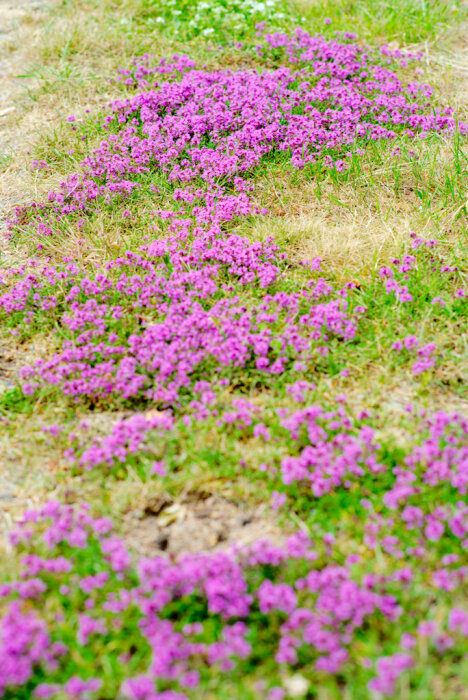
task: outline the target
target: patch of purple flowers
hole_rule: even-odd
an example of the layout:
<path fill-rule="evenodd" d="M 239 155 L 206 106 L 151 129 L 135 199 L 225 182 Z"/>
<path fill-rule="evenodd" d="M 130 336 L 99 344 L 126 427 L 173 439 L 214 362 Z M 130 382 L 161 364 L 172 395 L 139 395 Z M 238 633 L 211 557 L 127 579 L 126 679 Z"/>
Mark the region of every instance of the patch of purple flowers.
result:
<path fill-rule="evenodd" d="M 402 59 L 390 52 L 321 38 L 299 30 L 291 37 L 279 34 L 266 35 L 263 51 L 278 54 L 289 64 L 264 73 L 256 71 L 201 71 L 185 55 L 150 68 L 147 56 L 131 77 L 147 91 L 114 102 L 101 124 L 107 138 L 81 163 L 81 172 L 72 175 L 42 204 L 34 203 L 20 212 L 11 229 L 19 225 L 34 233 L 39 245 L 63 226 L 81 220 L 111 202 L 114 208 L 148 183 L 155 172 L 163 173 L 173 189 L 171 208 L 154 210 L 155 228 L 167 228 L 166 237 L 151 239 L 137 251 L 130 251 L 90 273 L 69 259 L 61 266 L 41 266 L 35 260 L 2 275 L 7 288 L 0 296 L 0 308 L 31 323 L 37 314 L 54 312 L 65 336 L 55 354 L 22 370 L 23 392 L 32 395 L 42 384 L 57 387 L 75 400 L 144 399 L 172 404 L 197 380 L 252 367 L 260 373 L 273 375 L 321 361 L 332 338 L 351 340 L 356 336 L 359 309 L 349 310 L 348 289 L 338 290 L 319 278 L 308 282 L 294 292 L 279 285 L 286 258 L 272 242 L 253 242 L 226 228 L 239 217 L 268 212 L 253 205 L 253 185 L 244 178 L 267 157 L 287 157 L 295 169 L 318 163 L 341 170 L 368 140 L 392 140 L 399 134 L 465 131 L 466 125 L 456 123 L 450 109 L 439 111 L 430 105 L 431 89 L 426 85 L 404 84 L 387 64 Z M 407 288 L 390 276 L 384 285 L 401 303 L 412 300 Z M 424 356 L 414 365 L 415 374 L 424 371 L 434 360 Z M 238 294 L 246 286 L 255 294 L 250 301 Z M 151 86 L 147 80 L 150 75 L 157 79 Z M 156 200 L 158 189 L 151 185 Z"/>
<path fill-rule="evenodd" d="M 18 577 L 2 587 L 1 596 L 6 610 L 1 621 L 0 648 L 0 696 L 28 686 L 32 697 L 53 698 L 64 692 L 66 697 L 93 698 L 103 691 L 131 699 L 187 698 L 202 691 L 209 677 L 241 672 L 255 652 L 255 629 L 269 630 L 265 642 L 278 668 L 269 671 L 269 684 L 290 668 L 330 676 L 359 670 L 359 658 L 353 649 L 374 620 L 373 629 L 398 632 L 407 582 L 402 577 L 399 584 L 356 570 L 360 556 L 348 556 L 346 565 L 332 562 L 320 543 L 313 543 L 302 531 L 290 537 L 282 547 L 263 540 L 236 550 L 181 555 L 176 562 L 162 556 L 140 560 L 134 568 L 123 541 L 114 536 L 107 521 L 93 518 L 86 507 L 75 508 L 52 502 L 35 511 L 27 512 L 11 539 L 16 549 L 29 552 Z M 391 697 L 397 677 L 415 662 L 406 652 L 396 651 L 394 655 L 377 659 L 377 677 L 372 679 L 368 670 L 369 689 Z M 456 653 L 456 648 L 466 636 L 468 616 L 461 608 L 451 610 L 443 636 L 445 653 Z M 44 587 L 40 599 L 19 585 L 32 580 L 31 573 L 38 575 Z M 83 650 L 95 651 L 94 678 L 89 678 Z M 102 660 L 118 658 L 126 659 L 114 674 Z M 434 628 L 432 623 L 420 621 L 418 635 Z M 31 556 L 45 564 L 30 571 Z M 68 566 L 49 566 L 52 560 L 66 559 Z"/>

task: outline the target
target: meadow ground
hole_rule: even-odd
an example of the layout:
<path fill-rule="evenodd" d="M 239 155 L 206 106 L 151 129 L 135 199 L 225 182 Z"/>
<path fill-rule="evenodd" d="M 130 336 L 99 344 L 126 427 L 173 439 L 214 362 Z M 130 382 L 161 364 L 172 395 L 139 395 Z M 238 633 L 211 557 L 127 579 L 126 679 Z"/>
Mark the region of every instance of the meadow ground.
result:
<path fill-rule="evenodd" d="M 0 697 L 164 700 L 188 698 L 447 699 L 468 698 L 468 528 L 467 141 L 467 5 L 461 1 L 399 0 L 299 2 L 240 0 L 73 0 L 12 3 L 0 1 L 0 201 L 3 214 L 0 272 L 0 486 L 3 558 L 0 591 Z"/>

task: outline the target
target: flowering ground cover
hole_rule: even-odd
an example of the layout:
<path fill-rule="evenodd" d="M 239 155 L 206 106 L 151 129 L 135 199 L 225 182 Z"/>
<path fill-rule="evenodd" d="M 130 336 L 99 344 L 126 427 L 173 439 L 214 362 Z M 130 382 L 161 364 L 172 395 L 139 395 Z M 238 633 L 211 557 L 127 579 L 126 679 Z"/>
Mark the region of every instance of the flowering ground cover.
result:
<path fill-rule="evenodd" d="M 468 545 L 468 423 L 464 410 L 468 292 L 466 284 L 466 121 L 426 80 L 420 51 L 387 45 L 394 33 L 409 43 L 416 28 L 429 39 L 440 25 L 454 23 L 459 8 L 431 2 L 423 14 L 410 3 L 396 3 L 393 13 L 374 3 L 375 36 L 365 18 L 370 6 L 363 2 L 349 14 L 329 3 L 316 13 L 273 2 L 229 1 L 216 3 L 135 3 L 131 22 L 123 11 L 117 35 L 140 54 L 109 75 L 110 98 L 100 108 L 78 108 L 36 148 L 31 170 L 52 185 L 47 193 L 16 208 L 9 221 L 7 241 L 23 258 L 0 268 L 0 315 L 3 337 L 17 348 L 40 348 L 19 363 L 15 388 L 0 394 L 0 414 L 6 434 L 19 441 L 27 461 L 33 449 L 55 463 L 36 500 L 9 531 L 9 556 L 0 587 L 0 697 L 160 700 L 200 698 L 462 698 L 468 683 L 467 549 Z M 402 189 L 413 227 L 359 260 L 299 253 L 277 223 L 315 184 L 315 199 L 343 206 L 340 191 L 352 187 L 357 197 L 380 180 L 378 164 L 391 159 L 397 194 L 408 162 L 417 174 L 422 154 L 433 154 L 432 172 L 414 200 Z M 282 532 L 281 541 L 224 546 L 172 556 L 157 544 L 147 557 L 136 557 L 122 533 L 123 519 L 148 492 L 162 497 L 156 519 L 187 492 L 202 499 L 207 488 L 236 502 L 263 503 Z M 106 5 L 104 32 L 114 32 L 116 12 Z M 152 51 L 145 32 L 165 50 Z M 352 33 L 353 12 L 361 35 Z"/>

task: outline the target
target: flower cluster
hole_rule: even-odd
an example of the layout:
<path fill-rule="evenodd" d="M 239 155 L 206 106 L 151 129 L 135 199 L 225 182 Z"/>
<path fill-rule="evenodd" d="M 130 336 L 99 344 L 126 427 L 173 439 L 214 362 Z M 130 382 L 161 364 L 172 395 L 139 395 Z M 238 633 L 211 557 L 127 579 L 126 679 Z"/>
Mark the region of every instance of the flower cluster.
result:
<path fill-rule="evenodd" d="M 79 460 L 79 466 L 87 470 L 91 469 L 96 466 L 105 464 L 110 466 L 125 462 L 129 456 L 139 451 L 145 441 L 146 435 L 153 430 L 159 431 L 170 430 L 173 424 L 170 413 L 161 413 L 148 417 L 138 414 L 116 424 L 109 435 L 99 440 L 95 439 L 92 445 L 85 449 L 82 453 Z"/>
<path fill-rule="evenodd" d="M 16 224 L 31 231 L 39 243 L 73 221 L 80 227 L 85 219 L 109 204 L 116 207 L 145 186 L 157 196 L 157 188 L 150 182 L 155 172 L 164 173 L 173 201 L 171 208 L 155 209 L 155 228 L 166 227 L 165 238 L 150 238 L 137 251 L 129 251 L 91 273 L 69 259 L 61 266 L 43 266 L 33 261 L 2 276 L 6 288 L 0 296 L 0 309 L 28 325 L 46 316 L 55 318 L 64 338 L 55 354 L 22 371 L 24 393 L 33 394 L 42 385 L 53 385 L 76 400 L 143 399 L 172 404 L 197 381 L 252 368 L 266 376 L 306 367 L 327 355 L 332 339 L 352 340 L 356 335 L 360 306 L 350 312 L 347 289 L 336 289 L 322 279 L 303 280 L 292 290 L 281 281 L 286 256 L 271 242 L 252 242 L 228 228 L 240 217 L 266 212 L 253 205 L 252 185 L 244 178 L 266 158 L 287 157 L 295 169 L 318 163 L 341 170 L 368 140 L 394 139 L 398 133 L 452 132 L 458 127 L 450 111 L 428 110 L 431 91 L 426 85 L 404 84 L 382 60 L 394 60 L 366 47 L 312 36 L 298 29 L 294 36 L 266 35 L 264 51 L 282 52 L 293 67 L 282 66 L 270 72 L 198 70 L 189 58 L 177 56 L 150 69 L 147 56 L 129 78 L 148 87 L 150 74 L 159 79 L 150 89 L 114 103 L 100 125 L 107 137 L 81 164 L 81 172 L 73 174 L 42 204 L 34 203 L 18 212 Z M 406 287 L 389 276 L 384 285 L 402 302 L 412 299 Z M 423 357 L 414 369 L 420 373 L 434 359 Z"/>
<path fill-rule="evenodd" d="M 25 691 L 38 698 L 96 698 L 98 693 L 136 700 L 183 699 L 193 697 L 226 674 L 235 679 L 251 672 L 251 659 L 258 658 L 259 644 L 266 658 L 274 658 L 274 668 L 268 667 L 268 682 L 274 689 L 290 668 L 328 678 L 356 673 L 367 678 L 369 689 L 390 697 L 399 674 L 417 662 L 417 657 L 404 651 L 415 637 L 430 634 L 439 639 L 439 653 L 458 654 L 463 647 L 468 617 L 461 608 L 452 608 L 442 632 L 435 623 L 421 620 L 398 642 L 406 582 L 402 576 L 399 591 L 393 584 L 356 570 L 359 555 L 347 556 L 347 563 L 335 564 L 319 542 L 315 544 L 302 532 L 292 535 L 282 547 L 263 541 L 235 550 L 183 555 L 175 562 L 162 557 L 143 559 L 134 566 L 122 540 L 114 536 L 109 520 L 93 518 L 85 505 L 76 508 L 51 501 L 37 511 L 28 511 L 11 537 L 14 548 L 25 553 L 19 576 L 1 587 L 0 594 L 5 609 L 0 628 L 0 695 Z M 376 658 L 377 676 L 373 678 L 371 665 L 352 646 L 357 635 L 361 646 L 374 621 L 374 628 L 393 639 L 394 656 Z M 94 657 L 92 678 L 86 666 L 88 653 Z M 252 677 L 261 678 L 262 666 Z"/>

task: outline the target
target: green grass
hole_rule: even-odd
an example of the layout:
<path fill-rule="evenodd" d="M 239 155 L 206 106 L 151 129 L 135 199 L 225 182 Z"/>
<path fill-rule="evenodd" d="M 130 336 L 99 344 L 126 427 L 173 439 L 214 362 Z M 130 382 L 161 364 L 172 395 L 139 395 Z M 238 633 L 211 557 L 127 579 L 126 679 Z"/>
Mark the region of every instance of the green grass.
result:
<path fill-rule="evenodd" d="M 353 31 L 363 38 L 397 43 L 401 46 L 409 44 L 420 44 L 426 41 L 431 42 L 441 37 L 447 32 L 452 32 L 457 23 L 465 16 L 466 10 L 461 2 L 453 2 L 449 0 L 377 0 L 370 2 L 363 0 L 326 0 L 322 3 L 311 0 L 297 3 L 297 8 L 301 11 L 306 23 L 317 29 L 322 25 L 325 18 L 331 19 L 330 29 L 345 31 Z"/>

